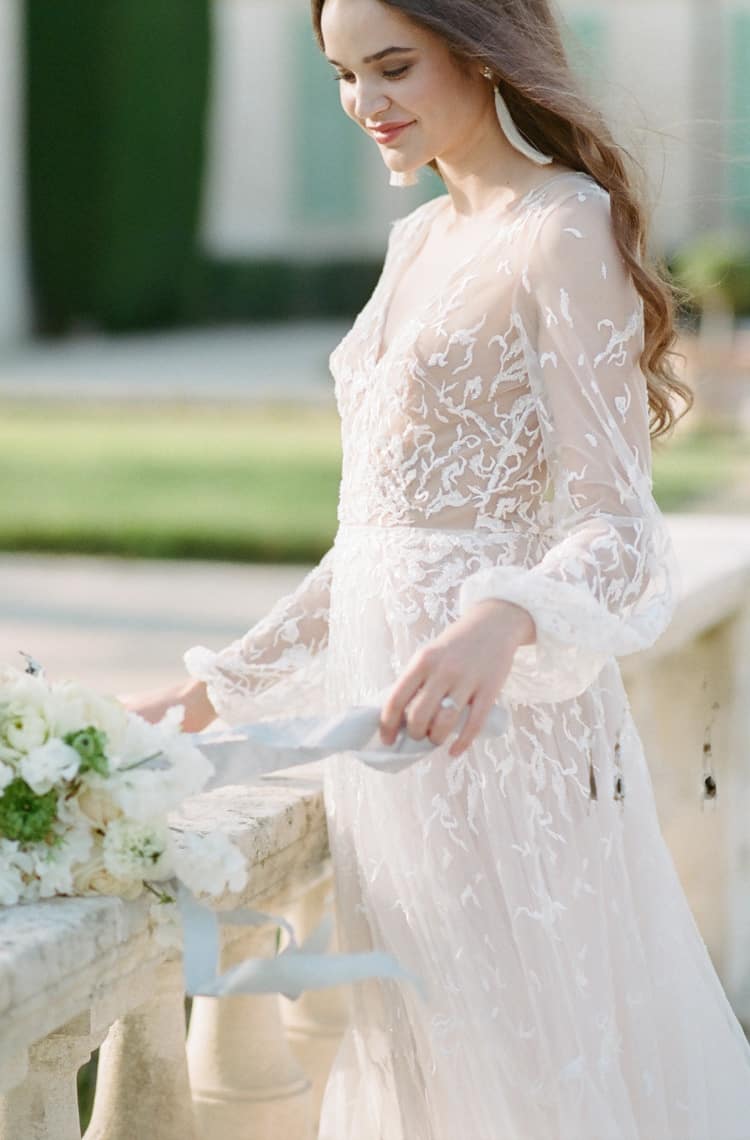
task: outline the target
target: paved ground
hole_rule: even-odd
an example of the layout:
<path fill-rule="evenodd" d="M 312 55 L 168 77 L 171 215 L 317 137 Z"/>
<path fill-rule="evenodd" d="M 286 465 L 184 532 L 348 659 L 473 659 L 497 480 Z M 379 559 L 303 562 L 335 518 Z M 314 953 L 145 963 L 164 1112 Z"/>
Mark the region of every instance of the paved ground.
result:
<path fill-rule="evenodd" d="M 0 557 L 0 664 L 20 663 L 19 650 L 30 653 L 44 664 L 52 676 L 73 676 L 105 692 L 120 693 L 164 684 L 185 677 L 181 656 L 188 647 L 200 643 L 216 649 L 238 636 L 269 609 L 277 597 L 293 589 L 305 574 L 307 567 L 244 566 L 194 562 L 144 562 L 99 558 L 5 555 Z"/>
<path fill-rule="evenodd" d="M 350 326 L 347 322 L 284 323 L 275 325 L 230 327 L 115 337 L 100 335 L 81 336 L 60 342 L 31 343 L 0 354 L 0 399 L 86 399 L 118 402 L 186 399 L 193 402 L 254 401 L 272 399 L 329 403 L 334 398 L 327 357 Z"/>
<path fill-rule="evenodd" d="M 0 663 L 15 663 L 19 649 L 33 654 L 56 676 L 74 676 L 105 692 L 121 693 L 162 685 L 183 677 L 182 654 L 188 647 L 200 643 L 216 649 L 242 633 L 271 607 L 276 598 L 294 589 L 310 567 L 229 565 L 218 563 L 151 561 L 145 562 L 100 558 L 0 555 Z M 747 564 L 750 559 L 750 517 L 695 515 L 672 516 L 671 521 L 686 590 L 708 580 L 719 570 Z"/>

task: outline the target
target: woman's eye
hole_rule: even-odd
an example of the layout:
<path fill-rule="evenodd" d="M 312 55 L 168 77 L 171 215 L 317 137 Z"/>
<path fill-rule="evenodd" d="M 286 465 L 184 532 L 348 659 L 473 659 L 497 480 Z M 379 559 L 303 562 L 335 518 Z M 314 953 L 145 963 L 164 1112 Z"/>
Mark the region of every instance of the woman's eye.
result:
<path fill-rule="evenodd" d="M 408 64 L 392 70 L 387 70 L 382 73 L 385 78 L 397 79 L 406 73 L 410 68 Z M 342 73 L 332 77 L 334 82 L 351 82 L 354 77 L 349 73 Z"/>

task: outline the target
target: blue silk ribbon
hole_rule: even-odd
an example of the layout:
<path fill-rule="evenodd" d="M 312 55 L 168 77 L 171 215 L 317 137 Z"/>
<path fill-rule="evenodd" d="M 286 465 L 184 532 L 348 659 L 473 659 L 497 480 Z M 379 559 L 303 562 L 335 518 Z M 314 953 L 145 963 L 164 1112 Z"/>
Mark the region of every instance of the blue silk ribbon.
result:
<path fill-rule="evenodd" d="M 292 926 L 283 918 L 247 908 L 216 912 L 197 900 L 184 885 L 178 886 L 177 899 L 183 926 L 185 987 L 190 996 L 215 996 L 280 993 L 294 1001 L 305 991 L 375 978 L 411 981 L 424 1001 L 428 998 L 424 980 L 407 969 L 392 955 L 378 950 L 345 954 L 326 953 L 333 929 L 333 916 L 330 910 L 302 944 L 298 945 Z M 392 746 L 385 747 L 379 739 L 380 707 L 356 706 L 337 716 L 277 720 L 193 736 L 193 741 L 211 760 L 215 770 L 205 789 L 250 784 L 267 775 L 339 753 L 353 751 L 358 760 L 382 772 L 396 773 L 431 754 L 435 747 L 429 740 L 413 740 L 403 729 Z M 287 947 L 273 958 L 248 958 L 222 974 L 220 970 L 220 925 L 263 926 L 271 924 L 285 930 L 289 937 Z M 494 705 L 480 735 L 501 735 L 507 727 L 508 717 L 504 706 Z"/>

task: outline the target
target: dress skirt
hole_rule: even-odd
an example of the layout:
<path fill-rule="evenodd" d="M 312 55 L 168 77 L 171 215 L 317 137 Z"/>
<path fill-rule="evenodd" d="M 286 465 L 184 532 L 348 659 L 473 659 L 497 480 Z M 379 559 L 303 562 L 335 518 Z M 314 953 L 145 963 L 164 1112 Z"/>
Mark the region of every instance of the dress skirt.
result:
<path fill-rule="evenodd" d="M 612 658 L 589 687 L 571 700 L 509 704 L 510 728 L 502 737 L 482 736 L 457 759 L 443 746 L 397 775 L 376 772 L 345 752 L 325 761 L 325 798 L 335 878 L 340 949 L 385 949 L 425 981 L 426 1000 L 407 982 L 370 980 L 351 987 L 351 1018 L 326 1088 L 318 1140 L 748 1140 L 750 1136 L 750 1047 L 723 991 L 661 834 L 649 772 L 616 661 Z M 334 544 L 329 637 L 325 675 L 326 699 L 331 707 L 369 703 L 393 683 L 416 650 L 458 616 L 458 588 L 468 572 L 539 557 L 529 533 L 431 530 L 427 528 L 341 525 Z"/>

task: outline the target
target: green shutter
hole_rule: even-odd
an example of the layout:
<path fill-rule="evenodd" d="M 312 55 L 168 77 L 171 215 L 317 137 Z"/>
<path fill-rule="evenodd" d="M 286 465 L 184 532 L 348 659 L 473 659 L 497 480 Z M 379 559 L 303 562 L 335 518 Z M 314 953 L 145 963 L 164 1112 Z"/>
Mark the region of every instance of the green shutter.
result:
<path fill-rule="evenodd" d="M 731 220 L 741 224 L 750 224 L 750 10 L 737 8 L 728 13 L 728 27 L 729 41 L 727 53 L 730 89 L 728 98 L 729 110 L 728 143 L 731 159 L 728 169 Z"/>
<path fill-rule="evenodd" d="M 291 207 L 296 220 L 309 223 L 333 223 L 359 220 L 363 214 L 364 197 L 361 186 L 365 146 L 371 145 L 354 122 L 346 116 L 339 102 L 338 86 L 333 80 L 334 70 L 321 53 L 314 38 L 308 12 L 290 13 L 290 75 L 293 79 L 294 91 L 290 176 L 292 180 Z"/>

